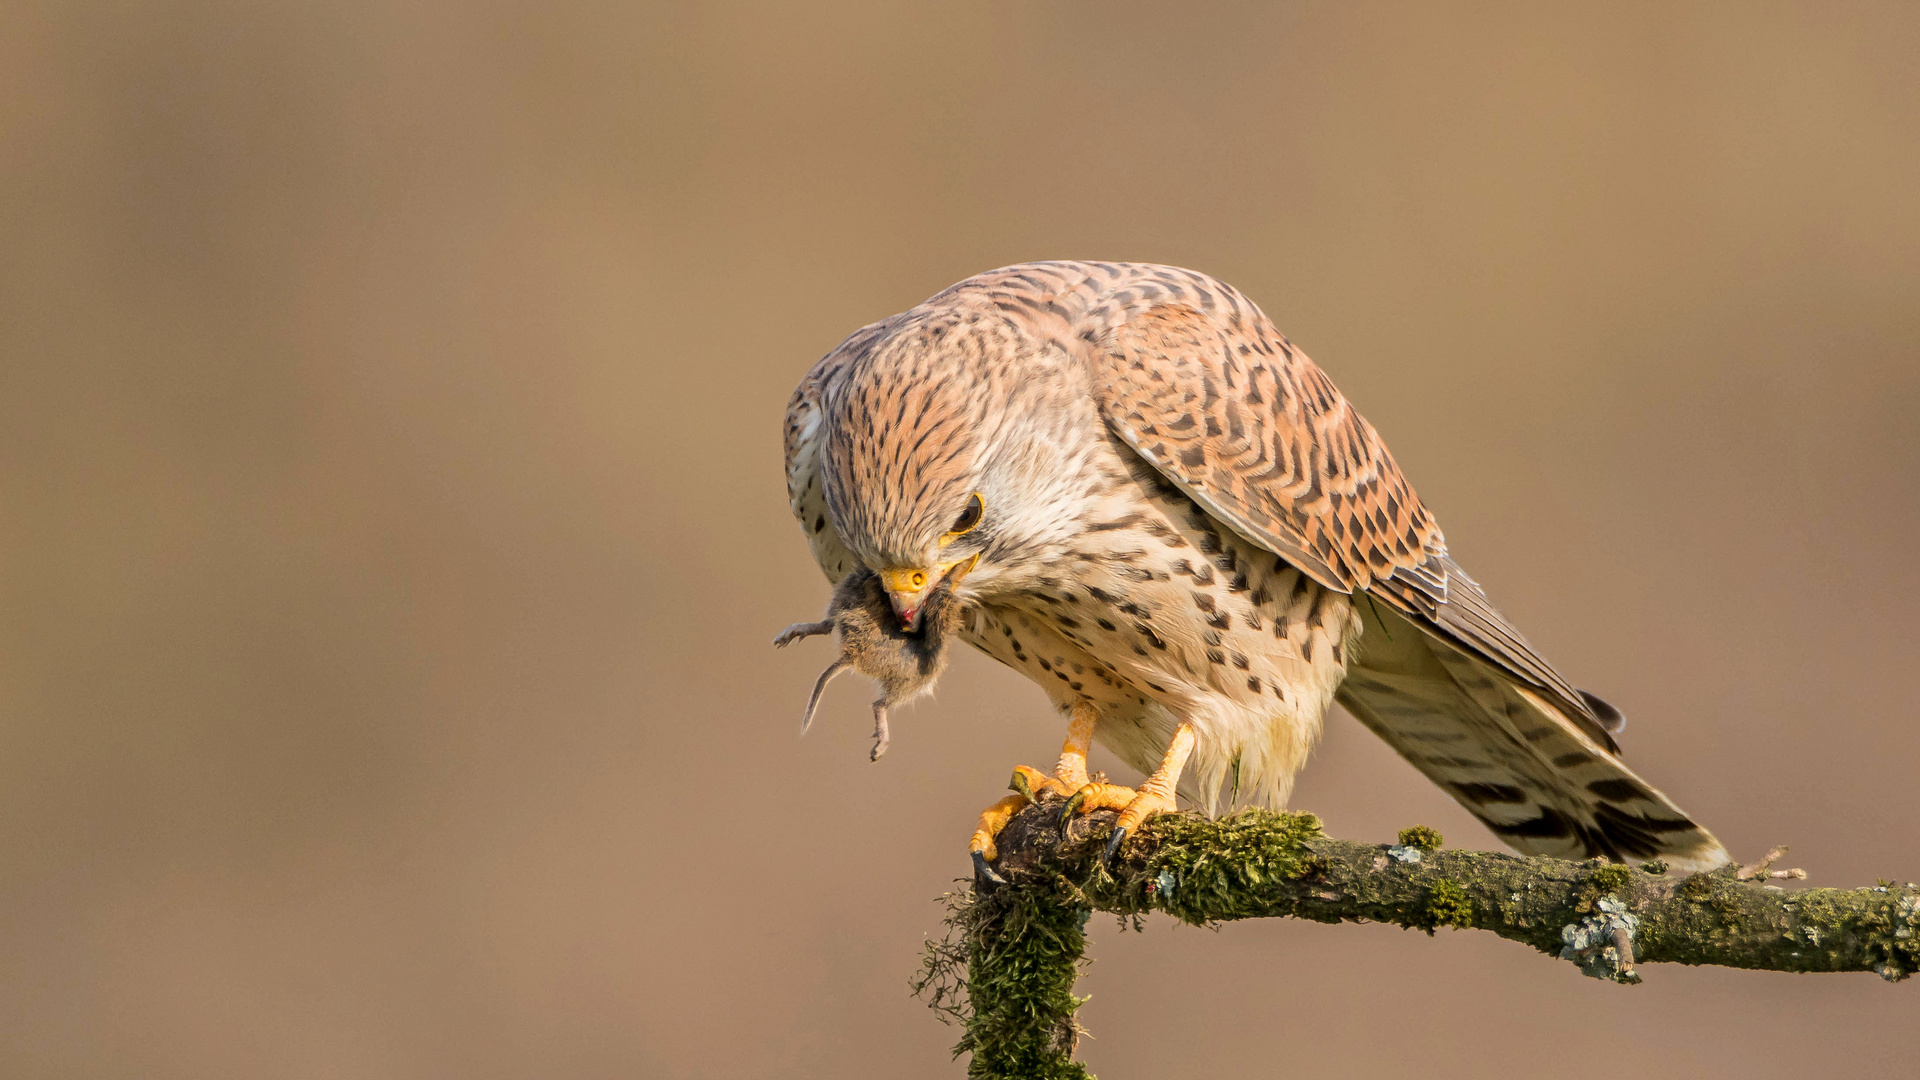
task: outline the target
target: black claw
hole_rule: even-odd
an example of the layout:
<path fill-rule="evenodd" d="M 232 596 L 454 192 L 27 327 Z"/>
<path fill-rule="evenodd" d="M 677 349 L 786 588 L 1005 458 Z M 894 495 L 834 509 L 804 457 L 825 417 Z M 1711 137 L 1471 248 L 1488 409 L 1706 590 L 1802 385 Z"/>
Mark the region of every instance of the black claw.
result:
<path fill-rule="evenodd" d="M 987 861 L 982 852 L 976 851 L 971 853 L 976 880 L 983 880 L 998 885 L 1005 885 L 1006 881 Z"/>
<path fill-rule="evenodd" d="M 1107 844 L 1103 858 L 1104 863 L 1110 865 L 1116 853 L 1123 843 L 1128 831 L 1125 827 L 1115 827 Z"/>

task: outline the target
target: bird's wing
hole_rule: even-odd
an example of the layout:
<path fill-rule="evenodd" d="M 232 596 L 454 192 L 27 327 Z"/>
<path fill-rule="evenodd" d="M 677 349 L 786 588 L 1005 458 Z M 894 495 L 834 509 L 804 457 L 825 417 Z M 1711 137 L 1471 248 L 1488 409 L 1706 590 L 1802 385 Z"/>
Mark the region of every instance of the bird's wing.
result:
<path fill-rule="evenodd" d="M 1444 549 L 1437 527 L 1368 423 L 1352 410 L 1324 374 L 1262 320 L 1225 326 L 1187 303 L 1151 307 L 1113 328 L 1101 358 L 1099 393 L 1108 422 L 1141 456 L 1237 531 L 1274 551 L 1328 588 L 1347 593 L 1403 570 L 1445 597 L 1445 575 L 1426 568 L 1431 554 Z"/>
<path fill-rule="evenodd" d="M 784 434 L 785 467 L 790 507 L 808 541 L 813 556 L 830 581 L 836 583 L 861 565 L 836 532 L 829 515 L 820 466 L 821 449 L 825 440 L 823 398 L 829 388 L 876 340 L 880 339 L 895 320 L 889 319 L 861 328 L 816 363 L 794 390 L 785 413 Z"/>
<path fill-rule="evenodd" d="M 1619 762 L 1613 734 L 1620 714 L 1574 687 L 1538 654 L 1447 554 L 1445 538 L 1377 435 L 1312 361 L 1288 343 L 1252 305 L 1213 305 L 1209 311 L 1176 295 L 1128 312 L 1086 337 L 1093 357 L 1095 391 L 1108 424 L 1135 451 L 1213 516 L 1333 590 L 1369 597 L 1428 636 L 1422 679 L 1350 679 L 1342 701 L 1411 761 L 1521 850 L 1648 856 L 1653 852 L 1724 857 L 1717 842 Z M 1451 739 L 1497 753 L 1454 769 L 1432 747 Z M 1528 796 L 1494 812 L 1468 795 L 1520 789 Z M 1558 832 L 1564 823 L 1578 842 L 1528 833 Z M 1576 753 L 1596 764 L 1569 772 Z M 1535 813 L 1524 822 L 1501 819 L 1522 810 Z M 1366 668 L 1368 647 L 1363 646 L 1355 668 Z"/>
<path fill-rule="evenodd" d="M 1370 424 L 1353 409 L 1316 364 L 1286 341 L 1262 315 L 1226 323 L 1187 303 L 1165 303 L 1131 315 L 1098 344 L 1098 392 L 1107 421 L 1125 442 L 1199 504 L 1252 542 L 1274 551 L 1324 586 L 1344 593 L 1369 592 L 1422 625 L 1558 701 L 1591 736 L 1613 749 L 1608 719 L 1544 660 L 1448 556 L 1444 536 Z"/>

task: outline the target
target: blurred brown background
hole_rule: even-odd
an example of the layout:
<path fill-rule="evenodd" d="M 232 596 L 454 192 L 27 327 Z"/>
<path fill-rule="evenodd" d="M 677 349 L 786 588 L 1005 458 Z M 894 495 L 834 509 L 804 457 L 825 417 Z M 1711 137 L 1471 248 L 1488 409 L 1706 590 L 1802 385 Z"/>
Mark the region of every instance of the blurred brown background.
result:
<path fill-rule="evenodd" d="M 0 1076 L 34 1078 L 959 1076 L 947 1030 L 905 991 L 972 822 L 1016 762 L 1047 760 L 1061 733 L 1038 691 L 974 654 L 959 657 L 937 698 L 897 717 L 893 752 L 868 764 L 866 689 L 836 684 L 809 739 L 795 725 L 826 645 L 772 652 L 772 633 L 823 608 L 827 591 L 784 507 L 778 422 L 791 386 L 842 335 L 984 268 L 1046 256 L 1169 261 L 1216 273 L 1251 294 L 1381 428 L 1468 566 L 1551 658 L 1628 711 L 1630 758 L 1746 856 L 1783 841 L 1820 884 L 1920 878 L 1915 526 L 1920 526 L 1920 9 L 1911 4 L 1648 6 L 1258 4 L 1198 11 L 1155 5 L 380 3 L 7 5 L 0 30 Z M 1628 991 L 1490 937 L 1263 921 L 1207 933 L 1155 921 L 1143 936 L 1096 924 L 1084 1056 L 1101 1075 L 1620 1076 L 1899 1074 L 1920 1050 L 1920 986 L 1661 966 Z M 1469 847 L 1493 839 L 1348 718 L 1336 716 L 1295 800 L 1356 840 L 1427 821 Z"/>

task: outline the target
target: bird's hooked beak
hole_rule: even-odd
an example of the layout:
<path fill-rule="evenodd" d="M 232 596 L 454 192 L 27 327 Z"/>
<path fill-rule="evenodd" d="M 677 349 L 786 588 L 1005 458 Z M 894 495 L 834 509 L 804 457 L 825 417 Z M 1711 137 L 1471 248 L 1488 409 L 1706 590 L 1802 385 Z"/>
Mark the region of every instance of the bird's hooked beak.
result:
<path fill-rule="evenodd" d="M 978 562 L 979 552 L 963 559 L 937 564 L 930 568 L 896 568 L 877 571 L 894 610 L 904 629 L 910 633 L 917 630 L 926 599 L 943 580 L 950 580 L 956 585 Z"/>

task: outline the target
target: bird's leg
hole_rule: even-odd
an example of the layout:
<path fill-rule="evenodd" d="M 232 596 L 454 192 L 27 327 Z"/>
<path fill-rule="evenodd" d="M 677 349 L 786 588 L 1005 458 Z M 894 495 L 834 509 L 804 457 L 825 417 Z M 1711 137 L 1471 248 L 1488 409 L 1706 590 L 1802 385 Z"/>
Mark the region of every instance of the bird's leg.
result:
<path fill-rule="evenodd" d="M 1056 775 L 1061 783 L 1066 784 L 1069 800 L 1061 819 L 1063 825 L 1077 809 L 1082 813 L 1105 807 L 1118 809 L 1127 805 L 1135 797 L 1135 792 L 1127 787 L 1091 781 L 1086 768 L 1086 755 L 1093 725 L 1089 723 L 1081 739 L 1076 743 L 1074 736 L 1077 730 L 1071 727 L 1068 742 L 1064 747 Z"/>
<path fill-rule="evenodd" d="M 1049 792 L 1064 797 L 1070 795 L 1086 784 L 1088 779 L 1087 762 L 1094 727 L 1098 719 L 1098 710 L 1091 704 L 1083 702 L 1073 706 L 1068 732 L 1052 777 L 1026 766 L 1017 767 L 1009 787 L 1036 802 L 1040 795 Z"/>
<path fill-rule="evenodd" d="M 1098 712 L 1092 705 L 1084 702 L 1075 706 L 1072 711 L 1068 733 L 1055 769 L 1055 778 L 1063 795 L 1070 794 L 1088 781 L 1087 760 L 1094 728 L 1098 718 Z"/>
<path fill-rule="evenodd" d="M 1121 812 L 1114 825 L 1104 856 L 1110 861 L 1128 835 L 1138 829 L 1150 816 L 1176 810 L 1175 792 L 1180 774 L 1194 744 L 1195 734 L 1190 724 L 1182 723 L 1176 731 L 1161 764 L 1137 791 L 1120 785 L 1087 783 L 1070 797 L 1062 815 L 1063 822 L 1076 813 L 1084 814 L 1099 809 L 1117 809 Z"/>
<path fill-rule="evenodd" d="M 1015 793 L 999 800 L 981 813 L 969 846 L 978 876 L 997 882 L 1003 879 L 987 865 L 998 857 L 995 838 L 1015 814 L 1047 793 L 1066 796 L 1085 787 L 1088 780 L 1086 761 L 1099 711 L 1090 703 L 1082 702 L 1073 706 L 1068 732 L 1053 777 L 1025 765 L 1016 767 L 1009 786 Z"/>
<path fill-rule="evenodd" d="M 777 647 L 784 647 L 794 641 L 810 636 L 829 633 L 833 628 L 832 620 L 824 620 L 816 623 L 795 623 L 775 637 L 773 644 Z"/>

